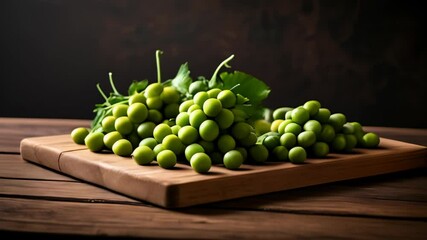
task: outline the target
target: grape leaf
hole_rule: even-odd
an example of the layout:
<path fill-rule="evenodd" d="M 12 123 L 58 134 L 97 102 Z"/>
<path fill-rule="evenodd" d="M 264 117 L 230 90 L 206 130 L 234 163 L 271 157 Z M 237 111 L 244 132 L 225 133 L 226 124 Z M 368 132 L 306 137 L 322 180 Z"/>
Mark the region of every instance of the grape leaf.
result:
<path fill-rule="evenodd" d="M 145 80 L 139 81 L 134 80 L 129 87 L 128 91 L 128 95 L 131 96 L 134 94 L 142 92 L 146 88 L 148 84 L 148 80 L 146 78 Z"/>
<path fill-rule="evenodd" d="M 192 80 L 190 76 L 190 72 L 188 68 L 188 63 L 185 63 L 180 66 L 180 67 L 177 74 L 174 79 L 172 79 L 171 83 L 173 87 L 174 87 L 180 92 L 185 95 L 187 95 L 189 90 L 189 87 L 192 82 Z"/>
<path fill-rule="evenodd" d="M 249 101 L 253 106 L 260 105 L 268 96 L 270 92 L 270 88 L 262 81 L 251 75 L 243 72 L 238 71 L 234 71 L 233 73 L 224 72 L 219 75 L 223 81 L 223 89 L 231 89 L 234 93 L 239 94 L 249 99 Z"/>

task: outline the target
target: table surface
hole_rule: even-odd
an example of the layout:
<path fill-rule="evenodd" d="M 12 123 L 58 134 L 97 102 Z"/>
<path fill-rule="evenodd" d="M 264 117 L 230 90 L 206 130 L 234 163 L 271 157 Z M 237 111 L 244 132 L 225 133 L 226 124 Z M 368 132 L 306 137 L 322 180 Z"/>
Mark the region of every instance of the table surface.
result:
<path fill-rule="evenodd" d="M 0 234 L 16 237 L 31 238 L 47 237 L 57 239 L 89 238 L 94 239 L 110 237 L 114 239 L 137 238 L 219 239 L 226 238 L 259 238 L 263 239 L 304 238 L 407 239 L 424 239 L 427 234 L 427 169 L 417 169 L 401 172 L 308 187 L 173 210 L 160 208 L 90 184 L 34 164 L 22 160 L 19 150 L 20 141 L 25 137 L 64 134 L 79 126 L 89 126 L 89 120 L 0 118 Z M 376 132 L 384 137 L 427 146 L 427 129 L 416 129 L 373 127 L 365 127 L 366 130 Z"/>

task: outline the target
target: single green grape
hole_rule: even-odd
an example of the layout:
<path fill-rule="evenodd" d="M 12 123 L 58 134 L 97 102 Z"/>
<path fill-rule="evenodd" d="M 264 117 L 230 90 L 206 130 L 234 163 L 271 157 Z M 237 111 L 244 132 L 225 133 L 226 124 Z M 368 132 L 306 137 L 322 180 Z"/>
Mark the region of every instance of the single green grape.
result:
<path fill-rule="evenodd" d="M 328 121 L 330 117 L 331 113 L 329 109 L 325 108 L 320 108 L 318 111 L 318 113 L 312 117 L 313 119 L 318 121 L 323 124 L 328 123 Z"/>
<path fill-rule="evenodd" d="M 166 150 L 166 148 L 162 145 L 164 144 L 158 144 L 154 147 L 153 151 L 156 157 L 158 154 L 159 153 L 164 150 Z"/>
<path fill-rule="evenodd" d="M 131 122 L 136 123 L 141 123 L 147 119 L 148 115 L 148 110 L 145 104 L 141 103 L 137 102 L 139 103 L 135 103 L 129 106 L 127 111 L 127 115 L 131 121 Z"/>
<path fill-rule="evenodd" d="M 135 94 L 134 93 L 131 97 L 130 95 L 129 101 L 129 105 L 133 105 L 131 104 L 136 103 L 138 102 L 141 103 L 146 104 L 146 98 L 143 93 L 139 93 Z"/>
<path fill-rule="evenodd" d="M 363 135 L 363 146 L 369 148 L 374 148 L 378 147 L 379 143 L 380 143 L 380 139 L 378 135 L 374 133 L 370 132 L 369 132 Z"/>
<path fill-rule="evenodd" d="M 249 124 L 245 122 L 237 122 L 239 123 L 235 123 L 231 128 L 232 135 L 235 139 L 240 140 L 245 138 L 248 137 L 251 132 L 252 126 Z"/>
<path fill-rule="evenodd" d="M 285 120 L 288 119 L 292 119 L 292 111 L 287 111 L 289 112 L 286 112 L 285 116 Z"/>
<path fill-rule="evenodd" d="M 170 169 L 174 167 L 175 166 L 177 162 L 177 158 L 174 152 L 170 150 L 166 149 L 159 152 L 156 157 L 157 162 L 159 166 L 166 169 Z"/>
<path fill-rule="evenodd" d="M 149 111 L 148 109 L 148 114 L 147 121 L 153 122 L 156 123 L 161 123 L 163 120 L 163 114 L 158 110 L 154 109 L 150 109 Z"/>
<path fill-rule="evenodd" d="M 197 143 L 199 144 L 204 148 L 205 152 L 209 154 L 215 151 L 216 149 L 215 143 L 211 141 L 207 141 L 202 139 Z"/>
<path fill-rule="evenodd" d="M 222 105 L 220 100 L 212 98 L 208 99 L 203 103 L 203 111 L 207 116 L 211 117 L 215 117 L 220 113 L 222 109 Z"/>
<path fill-rule="evenodd" d="M 237 99 L 235 94 L 230 90 L 226 89 L 227 90 L 223 90 L 217 95 L 217 99 L 221 102 L 223 108 L 230 108 L 235 106 L 236 102 Z"/>
<path fill-rule="evenodd" d="M 337 133 L 335 137 L 331 144 L 331 145 L 333 149 L 334 150 L 339 152 L 344 150 L 346 146 L 346 139 L 344 134 L 340 133 Z"/>
<path fill-rule="evenodd" d="M 234 170 L 237 169 L 243 164 L 244 160 L 244 159 L 240 151 L 236 150 L 230 150 L 224 154 L 223 161 L 224 166 L 228 169 Z"/>
<path fill-rule="evenodd" d="M 150 148 L 146 146 L 139 146 L 131 154 L 136 163 L 140 165 L 145 165 L 149 164 L 154 160 L 155 156 L 154 151 Z"/>
<path fill-rule="evenodd" d="M 186 157 L 187 161 L 190 161 L 191 157 L 196 153 L 204 153 L 205 151 L 205 149 L 201 145 L 197 143 L 194 143 L 187 146 L 184 151 L 185 159 Z"/>
<path fill-rule="evenodd" d="M 285 130 L 284 132 L 287 133 L 292 133 L 297 136 L 300 132 L 301 134 L 302 129 L 300 125 L 296 123 L 292 122 L 294 123 L 290 123 L 286 125 Z"/>
<path fill-rule="evenodd" d="M 192 99 L 188 100 L 187 100 L 181 103 L 179 107 L 179 112 L 187 112 L 189 107 L 193 105 L 194 105 L 194 100 Z"/>
<path fill-rule="evenodd" d="M 209 99 L 209 95 L 208 94 L 206 91 L 201 91 L 197 93 L 196 93 L 193 98 L 194 103 L 201 107 L 203 107 L 204 102 L 208 99 Z"/>
<path fill-rule="evenodd" d="M 104 135 L 103 140 L 104 144 L 108 149 L 112 149 L 113 144 L 117 141 L 123 138 L 123 136 L 117 131 L 112 131 L 114 132 L 110 132 Z"/>
<path fill-rule="evenodd" d="M 307 121 L 309 120 L 310 116 L 310 115 L 309 111 L 302 107 L 299 107 L 292 110 L 291 117 L 292 121 L 301 125 L 302 125 Z"/>
<path fill-rule="evenodd" d="M 344 149 L 344 150 L 350 152 L 348 151 L 352 151 L 352 149 L 356 147 L 357 143 L 357 139 L 355 135 L 353 134 L 344 134 L 346 141 L 346 145 Z"/>
<path fill-rule="evenodd" d="M 161 96 L 153 96 L 155 97 L 151 97 L 147 98 L 146 103 L 146 104 L 149 109 L 153 109 L 160 110 L 163 106 L 163 102 L 161 98 L 159 97 Z"/>
<path fill-rule="evenodd" d="M 247 113 L 246 113 L 241 109 L 235 108 L 231 108 L 233 109 L 229 109 L 233 112 L 234 116 L 234 122 L 242 122 L 247 121 L 245 120 L 249 118 L 249 117 Z"/>
<path fill-rule="evenodd" d="M 152 137 L 149 137 L 142 139 L 139 144 L 139 146 L 146 146 L 150 148 L 150 149 L 154 149 L 158 144 L 157 140 L 156 140 Z"/>
<path fill-rule="evenodd" d="M 321 106 L 320 102 L 316 100 L 309 100 L 311 101 L 307 101 L 303 106 L 309 113 L 310 117 L 311 117 L 315 116 L 318 112 Z"/>
<path fill-rule="evenodd" d="M 202 139 L 208 141 L 212 141 L 216 139 L 218 137 L 219 133 L 219 128 L 218 124 L 215 121 L 208 119 L 201 123 L 199 130 L 199 134 Z"/>
<path fill-rule="evenodd" d="M 201 110 L 202 109 L 199 105 L 195 104 L 193 105 L 188 108 L 187 113 L 191 114 L 194 110 Z"/>
<path fill-rule="evenodd" d="M 84 141 L 85 141 L 85 145 L 87 146 L 90 151 L 95 152 L 101 151 L 104 147 L 104 143 L 103 140 L 104 134 L 100 132 L 92 132 L 94 133 L 89 133 L 86 137 Z"/>
<path fill-rule="evenodd" d="M 249 154 L 252 160 L 257 163 L 261 163 L 266 162 L 269 156 L 269 152 L 267 148 L 264 145 L 260 144 L 256 144 L 249 148 Z"/>
<path fill-rule="evenodd" d="M 221 129 L 226 129 L 230 127 L 234 122 L 234 115 L 231 110 L 224 108 L 223 108 L 215 118 L 215 120 L 220 128 Z"/>
<path fill-rule="evenodd" d="M 297 137 L 297 139 L 298 145 L 304 148 L 307 148 L 314 144 L 316 141 L 316 136 L 314 132 L 312 131 L 302 131 Z"/>
<path fill-rule="evenodd" d="M 145 139 L 143 138 L 153 137 L 153 132 L 156 125 L 154 122 L 142 122 L 137 128 L 137 134 L 138 134 L 140 138 Z"/>
<path fill-rule="evenodd" d="M 209 96 L 209 98 L 217 98 L 218 95 L 222 90 L 218 88 L 214 88 L 207 91 L 207 92 Z"/>
<path fill-rule="evenodd" d="M 282 161 L 286 161 L 288 158 L 288 149 L 285 147 L 281 145 L 277 146 L 272 150 L 273 155 L 277 160 Z"/>
<path fill-rule="evenodd" d="M 212 162 L 209 156 L 205 153 L 202 153 L 198 152 L 200 153 L 195 153 L 191 158 L 190 160 L 190 164 L 193 169 L 194 170 L 199 173 L 204 173 L 208 172 L 211 167 L 212 163 Z"/>
<path fill-rule="evenodd" d="M 133 150 L 133 149 L 132 145 L 130 141 L 126 139 L 120 139 L 113 144 L 112 149 L 114 154 L 125 157 L 130 156 Z"/>
<path fill-rule="evenodd" d="M 122 116 L 127 116 L 127 110 L 129 106 L 125 104 L 116 104 L 118 105 L 114 105 L 114 107 L 112 109 L 112 113 L 115 118 L 118 118 Z"/>
<path fill-rule="evenodd" d="M 295 164 L 303 163 L 306 159 L 307 158 L 307 154 L 304 148 L 300 146 L 298 146 L 291 148 L 289 151 L 288 157 L 291 162 Z"/>
<path fill-rule="evenodd" d="M 123 135 L 127 135 L 131 133 L 132 132 L 134 127 L 133 124 L 127 116 L 121 116 L 115 120 L 115 125 L 114 123 L 115 128 L 119 133 Z"/>
<path fill-rule="evenodd" d="M 200 126 L 207 118 L 206 114 L 200 109 L 197 109 L 190 113 L 189 119 L 190 125 L 196 128 L 197 129 L 199 129 Z"/>
<path fill-rule="evenodd" d="M 165 137 L 173 133 L 170 126 L 164 123 L 161 123 L 154 128 L 153 133 L 154 138 L 160 143 L 161 142 L 162 142 Z"/>
<path fill-rule="evenodd" d="M 163 102 L 167 104 L 178 103 L 180 99 L 180 97 L 179 93 L 174 87 L 170 86 L 166 86 L 165 88 L 164 86 L 162 93 L 161 91 L 160 97 Z"/>
<path fill-rule="evenodd" d="M 173 103 L 166 105 L 163 110 L 164 114 L 164 118 L 168 119 L 175 118 L 179 113 L 179 104 L 177 103 Z"/>
<path fill-rule="evenodd" d="M 257 142 L 257 137 L 256 133 L 252 132 L 250 132 L 248 136 L 242 139 L 238 139 L 239 144 L 244 147 L 249 147 L 253 145 Z"/>
<path fill-rule="evenodd" d="M 317 142 L 313 144 L 312 149 L 313 153 L 315 157 L 323 158 L 326 157 L 329 152 L 329 145 L 327 143 L 323 142 Z"/>
<path fill-rule="evenodd" d="M 347 134 L 353 134 L 355 133 L 355 129 L 353 125 L 354 124 L 352 124 L 348 122 L 344 124 L 342 128 L 342 133 Z"/>
<path fill-rule="evenodd" d="M 280 144 L 288 149 L 289 149 L 295 146 L 297 142 L 297 137 L 292 133 L 284 133 L 280 138 Z"/>
<path fill-rule="evenodd" d="M 200 80 L 199 81 L 195 81 L 190 84 L 189 89 L 189 93 L 194 96 L 197 93 L 201 91 L 206 91 L 208 90 L 208 86 L 206 81 Z"/>
<path fill-rule="evenodd" d="M 177 115 L 176 120 L 176 124 L 182 127 L 190 124 L 189 119 L 190 114 L 186 112 L 181 112 Z"/>
<path fill-rule="evenodd" d="M 173 125 L 172 127 L 171 125 L 172 134 L 177 135 L 178 137 L 179 130 L 182 128 L 178 125 Z"/>
<path fill-rule="evenodd" d="M 85 145 L 85 139 L 89 133 L 89 130 L 87 128 L 79 127 L 72 130 L 71 135 L 72 140 L 77 144 L 83 145 L 84 143 Z"/>
<path fill-rule="evenodd" d="M 115 126 L 114 126 L 116 118 L 113 116 L 106 116 L 106 117 L 102 119 L 101 124 L 103 131 L 104 132 L 108 133 L 114 131 L 115 131 Z"/>
<path fill-rule="evenodd" d="M 163 85 L 160 83 L 152 83 L 148 85 L 145 90 L 144 95 L 147 99 L 153 97 L 159 97 L 163 90 Z"/>
<path fill-rule="evenodd" d="M 271 127 L 271 123 L 268 121 L 264 119 L 258 119 L 253 122 L 253 126 L 255 130 L 255 134 L 256 132 L 257 136 L 259 136 L 263 135 L 265 133 L 269 132 Z"/>
<path fill-rule="evenodd" d="M 236 142 L 232 136 L 228 134 L 224 134 L 220 136 L 217 141 L 217 146 L 219 150 L 221 153 L 225 153 L 234 149 L 235 149 L 236 145 Z"/>
<path fill-rule="evenodd" d="M 280 124 L 283 124 L 281 123 L 285 121 L 282 119 L 277 119 L 275 120 L 271 123 L 270 131 L 273 132 L 278 132 L 278 131 Z M 288 124 L 287 122 L 286 126 Z"/>
<path fill-rule="evenodd" d="M 165 136 L 162 142 L 162 144 L 165 148 L 173 151 L 176 155 L 180 155 L 184 150 L 185 147 L 181 140 L 175 135 L 172 134 Z"/>
<path fill-rule="evenodd" d="M 267 149 L 272 150 L 276 147 L 280 145 L 280 138 L 277 136 L 269 136 L 265 137 L 265 138 L 262 143 Z"/>
<path fill-rule="evenodd" d="M 180 140 L 181 140 L 183 144 L 188 145 L 194 143 L 198 140 L 199 136 L 199 133 L 197 129 L 191 126 L 183 126 L 178 132 L 178 136 Z"/>
<path fill-rule="evenodd" d="M 281 134 L 285 133 L 285 129 L 288 124 L 290 123 L 294 123 L 291 119 L 288 119 L 281 121 L 277 129 L 277 131 L 280 135 Z"/>
<path fill-rule="evenodd" d="M 238 151 L 242 154 L 243 158 L 243 162 L 245 162 L 248 156 L 248 152 L 246 148 L 244 147 L 236 147 L 235 151 L 236 150 Z"/>
<path fill-rule="evenodd" d="M 318 136 L 319 136 L 322 130 L 322 125 L 316 120 L 309 120 L 304 124 L 303 129 L 306 131 L 313 131 L 317 137 Z"/>
<path fill-rule="evenodd" d="M 281 119 L 283 120 L 286 119 L 286 114 L 288 111 L 292 111 L 293 109 L 294 108 L 286 107 L 282 107 L 275 109 L 273 112 L 273 118 L 274 120 Z"/>
<path fill-rule="evenodd" d="M 330 116 L 328 123 L 334 128 L 335 132 L 339 132 L 342 128 L 345 123 L 347 122 L 346 117 L 344 114 L 340 113 L 335 113 Z"/>
<path fill-rule="evenodd" d="M 319 138 L 319 140 L 324 142 L 329 143 L 333 141 L 335 137 L 336 134 L 334 129 L 331 125 L 327 124 L 323 124 L 322 127 L 321 131 L 318 138 Z"/>

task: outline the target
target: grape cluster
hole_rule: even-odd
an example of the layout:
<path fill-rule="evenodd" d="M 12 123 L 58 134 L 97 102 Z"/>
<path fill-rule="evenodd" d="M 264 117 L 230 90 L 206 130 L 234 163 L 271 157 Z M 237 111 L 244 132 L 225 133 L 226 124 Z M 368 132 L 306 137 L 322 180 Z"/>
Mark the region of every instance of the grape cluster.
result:
<path fill-rule="evenodd" d="M 380 139 L 375 133 L 365 132 L 361 124 L 357 122 L 347 122 L 346 116 L 341 113 L 332 113 L 328 108 L 322 108 L 320 103 L 315 100 L 311 100 L 296 108 L 284 107 L 278 108 L 273 111 L 273 121 L 270 127 L 270 131 L 259 137 L 259 141 L 268 148 L 274 157 L 279 160 L 288 160 L 293 163 L 299 163 L 304 162 L 308 155 L 321 158 L 327 156 L 329 152 L 351 152 L 354 147 L 374 148 L 378 146 Z"/>

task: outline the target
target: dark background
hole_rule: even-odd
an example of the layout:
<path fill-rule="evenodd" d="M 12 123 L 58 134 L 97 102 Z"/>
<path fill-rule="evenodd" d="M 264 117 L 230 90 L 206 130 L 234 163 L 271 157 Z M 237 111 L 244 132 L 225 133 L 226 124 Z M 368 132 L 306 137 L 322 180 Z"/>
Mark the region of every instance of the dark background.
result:
<path fill-rule="evenodd" d="M 172 78 L 181 63 L 189 62 L 192 76 L 203 75 L 210 77 L 218 64 L 231 54 L 237 55 L 231 63 L 234 69 L 249 73 L 265 81 L 273 89 L 266 105 L 273 108 L 280 106 L 297 106 L 310 99 L 317 99 L 333 112 L 345 112 L 349 121 L 359 121 L 364 125 L 375 125 L 426 128 L 427 102 L 427 89 L 426 12 L 417 1 L 309 1 L 288 1 L 166 0 L 143 1 L 129 0 L 116 1 L 80 0 L 75 1 L 53 0 L 3 0 L 0 4 L 1 40 L 0 117 L 93 118 L 92 107 L 102 100 L 96 89 L 96 83 L 100 83 L 105 90 L 109 90 L 108 72 L 112 71 L 118 89 L 124 93 L 132 80 L 148 78 L 151 82 L 156 80 L 154 50 L 161 49 L 165 52 L 161 59 L 164 78 Z"/>

